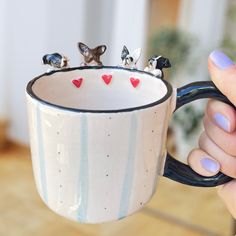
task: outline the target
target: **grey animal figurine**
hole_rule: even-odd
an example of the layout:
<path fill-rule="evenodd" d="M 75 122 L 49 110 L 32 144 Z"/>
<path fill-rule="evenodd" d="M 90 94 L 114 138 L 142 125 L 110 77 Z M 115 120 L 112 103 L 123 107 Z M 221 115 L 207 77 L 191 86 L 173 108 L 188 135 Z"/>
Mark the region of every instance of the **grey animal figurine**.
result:
<path fill-rule="evenodd" d="M 170 63 L 169 59 L 162 56 L 152 56 L 148 61 L 148 66 L 143 70 L 149 72 L 158 77 L 163 79 L 164 77 L 163 69 L 165 68 L 169 68 L 171 67 L 171 63 Z"/>
<path fill-rule="evenodd" d="M 129 53 L 129 51 L 125 45 L 124 45 L 122 50 L 121 57 L 122 61 L 121 65 L 122 67 L 131 68 L 137 68 L 137 66 L 136 65 L 140 57 L 141 53 L 141 48 L 139 48 L 135 50 L 134 50 L 132 54 Z"/>
<path fill-rule="evenodd" d="M 58 53 L 51 53 L 53 54 L 48 54 L 44 55 L 42 59 L 42 63 L 45 65 L 49 65 L 51 68 L 47 70 L 49 72 L 54 69 L 60 69 L 67 68 L 69 66 L 68 63 L 69 59 L 63 55 L 62 55 Z"/>
<path fill-rule="evenodd" d="M 105 45 L 101 45 L 96 47 L 92 49 L 88 47 L 88 46 L 83 43 L 79 42 L 78 45 L 79 50 L 81 54 L 82 54 L 84 58 L 84 62 L 80 65 L 85 66 L 101 66 L 103 65 L 100 59 L 101 55 L 105 53 L 106 49 L 106 47 Z"/>

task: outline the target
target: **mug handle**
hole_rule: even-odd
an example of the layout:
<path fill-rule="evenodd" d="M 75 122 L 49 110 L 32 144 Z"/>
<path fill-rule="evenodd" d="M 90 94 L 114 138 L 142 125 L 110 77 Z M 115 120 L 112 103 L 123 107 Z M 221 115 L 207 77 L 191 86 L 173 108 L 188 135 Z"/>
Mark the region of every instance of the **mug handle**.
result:
<path fill-rule="evenodd" d="M 163 176 L 183 184 L 194 186 L 205 187 L 212 187 L 220 185 L 229 182 L 232 178 L 220 172 L 214 176 L 208 177 L 203 176 L 198 174 L 192 170 L 189 166 L 179 161 L 174 158 L 168 153 L 167 154 Z M 195 82 L 184 86 L 177 89 L 177 96 L 176 107 L 175 112 L 179 108 L 186 104 L 198 99 L 207 98 L 213 98 L 228 104 L 235 108 L 233 104 L 216 88 L 212 81 L 198 81 L 200 82 Z"/>

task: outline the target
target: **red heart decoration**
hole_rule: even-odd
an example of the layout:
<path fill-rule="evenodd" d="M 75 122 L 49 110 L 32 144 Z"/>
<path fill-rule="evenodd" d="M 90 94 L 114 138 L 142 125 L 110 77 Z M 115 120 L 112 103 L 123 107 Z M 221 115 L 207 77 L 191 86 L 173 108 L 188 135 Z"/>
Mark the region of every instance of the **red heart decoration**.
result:
<path fill-rule="evenodd" d="M 102 78 L 104 82 L 108 85 L 111 81 L 112 77 L 112 75 L 108 75 L 104 74 L 103 76 L 102 74 Z"/>
<path fill-rule="evenodd" d="M 135 88 L 139 85 L 140 81 L 138 78 L 131 77 L 130 80 L 130 81 L 134 88 Z"/>
<path fill-rule="evenodd" d="M 79 78 L 79 79 L 72 80 L 72 83 L 78 88 L 80 88 L 81 84 L 82 84 L 83 78 Z"/>

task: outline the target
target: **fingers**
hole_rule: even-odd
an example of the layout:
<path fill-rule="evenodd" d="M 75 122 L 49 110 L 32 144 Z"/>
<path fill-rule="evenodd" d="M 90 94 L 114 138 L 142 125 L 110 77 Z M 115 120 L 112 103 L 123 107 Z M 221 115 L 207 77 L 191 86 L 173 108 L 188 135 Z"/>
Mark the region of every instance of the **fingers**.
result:
<path fill-rule="evenodd" d="M 202 175 L 209 176 L 216 174 L 219 170 L 225 174 L 234 178 L 236 178 L 236 123 L 236 113 L 235 109 L 228 105 L 218 101 L 210 100 L 207 105 L 206 114 L 203 121 L 205 130 L 200 137 L 199 142 L 199 149 L 196 149 L 190 153 L 189 158 L 189 163 L 192 168 L 198 173 Z"/>
<path fill-rule="evenodd" d="M 206 114 L 203 120 L 203 122 L 207 136 L 226 153 L 233 156 L 236 156 L 236 131 L 234 131 L 230 133 L 225 132 L 225 131 L 214 124 Z"/>
<path fill-rule="evenodd" d="M 212 176 L 216 174 L 220 171 L 225 174 L 233 178 L 236 178 L 236 158 L 233 156 L 229 155 L 226 153 L 219 147 L 207 136 L 206 132 L 203 132 L 200 137 L 199 142 L 199 149 L 195 149 L 189 154 L 188 158 L 188 162 L 192 169 L 198 173 L 204 176 Z"/>
<path fill-rule="evenodd" d="M 188 161 L 191 167 L 198 173 L 202 175 L 209 176 L 216 174 L 219 170 L 225 174 L 234 178 L 236 178 L 236 123 L 236 110 L 229 105 L 211 99 L 208 103 L 206 111 L 207 111 L 203 121 L 205 130 L 200 137 L 199 142 L 199 149 L 196 149 L 190 153 Z"/>
<path fill-rule="evenodd" d="M 217 161 L 204 151 L 200 149 L 195 149 L 189 154 L 188 158 L 188 162 L 192 169 L 199 174 L 205 176 L 212 176 L 216 174 L 220 171 L 220 165 Z"/>
<path fill-rule="evenodd" d="M 219 51 L 213 51 L 210 55 L 208 61 L 208 66 L 209 70 L 212 80 L 214 83 L 223 94 L 235 105 L 236 105 L 236 97 L 235 93 L 236 89 L 236 66 L 234 62 L 228 57 L 226 55 Z"/>
<path fill-rule="evenodd" d="M 227 104 L 214 100 L 209 100 L 206 111 L 208 116 L 215 125 L 222 129 L 226 132 L 232 132 L 235 130 L 236 126 L 236 109 Z"/>
<path fill-rule="evenodd" d="M 204 122 L 205 132 L 203 132 L 199 140 L 199 145 L 200 149 L 196 149 L 191 152 L 188 159 L 190 166 L 198 173 L 205 176 L 211 176 L 215 174 L 220 170 L 227 175 L 236 178 L 236 113 L 234 109 L 228 105 L 212 100 L 208 104 Z M 208 67 L 212 80 L 219 90 L 236 106 L 236 65 L 232 60 L 220 51 L 215 51 L 210 54 L 208 61 Z M 234 180 L 220 187 L 218 193 L 225 203 L 232 215 L 236 218 L 236 180 Z"/>
<path fill-rule="evenodd" d="M 201 150 L 205 151 L 208 155 L 212 157 L 219 163 L 220 167 L 220 171 L 229 176 L 233 178 L 236 178 L 236 158 L 226 153 L 219 147 L 207 136 L 206 132 L 203 132 L 200 137 L 199 142 L 199 146 Z"/>
<path fill-rule="evenodd" d="M 228 183 L 224 185 L 219 188 L 218 193 L 221 198 L 224 202 L 230 212 L 235 219 L 236 219 L 236 180 L 233 180 Z"/>

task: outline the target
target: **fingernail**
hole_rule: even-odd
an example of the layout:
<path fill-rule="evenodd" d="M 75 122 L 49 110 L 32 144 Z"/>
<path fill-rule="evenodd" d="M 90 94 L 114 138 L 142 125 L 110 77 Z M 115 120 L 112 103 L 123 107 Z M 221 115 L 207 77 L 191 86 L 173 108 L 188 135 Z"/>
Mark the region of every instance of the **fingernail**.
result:
<path fill-rule="evenodd" d="M 210 59 L 213 61 L 215 65 L 221 69 L 226 69 L 234 65 L 235 63 L 226 55 L 222 52 L 217 50 L 213 51 L 210 55 Z"/>
<path fill-rule="evenodd" d="M 211 159 L 207 158 L 203 158 L 201 161 L 201 164 L 204 169 L 209 172 L 213 173 L 217 173 L 219 171 L 220 167 L 219 163 Z"/>
<path fill-rule="evenodd" d="M 221 113 L 217 113 L 215 114 L 214 115 L 214 119 L 217 125 L 225 131 L 228 132 L 230 132 L 230 123 L 228 119 L 223 115 Z"/>

